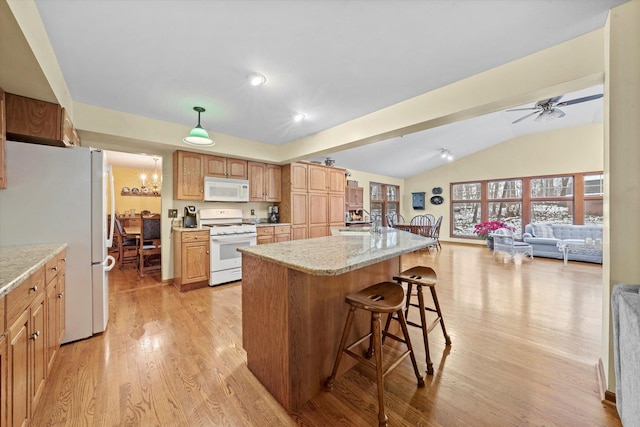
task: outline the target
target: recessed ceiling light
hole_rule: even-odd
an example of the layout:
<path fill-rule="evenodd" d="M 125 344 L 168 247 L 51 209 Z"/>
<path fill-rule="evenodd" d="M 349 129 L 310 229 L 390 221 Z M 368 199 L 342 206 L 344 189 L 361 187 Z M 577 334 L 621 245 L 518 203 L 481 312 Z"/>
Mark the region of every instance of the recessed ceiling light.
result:
<path fill-rule="evenodd" d="M 298 113 L 294 115 L 293 118 L 295 122 L 299 122 L 305 119 L 306 118 L 305 114 L 301 113 Z"/>
<path fill-rule="evenodd" d="M 265 84 L 267 79 L 264 75 L 257 73 L 255 73 L 248 76 L 249 81 L 252 86 L 259 86 Z"/>

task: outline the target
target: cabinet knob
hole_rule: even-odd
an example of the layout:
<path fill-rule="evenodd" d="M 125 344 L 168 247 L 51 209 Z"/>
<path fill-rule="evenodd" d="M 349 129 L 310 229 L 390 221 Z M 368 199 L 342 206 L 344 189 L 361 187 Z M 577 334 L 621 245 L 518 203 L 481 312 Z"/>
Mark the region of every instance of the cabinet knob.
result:
<path fill-rule="evenodd" d="M 193 239 L 196 239 L 197 241 L 198 237 L 197 235 L 193 237 L 195 238 Z"/>
<path fill-rule="evenodd" d="M 39 337 L 40 333 L 39 329 L 38 331 L 36 331 L 31 335 L 31 339 L 34 340 L 35 340 Z"/>
<path fill-rule="evenodd" d="M 55 266 L 51 268 L 53 269 L 52 270 L 56 271 L 59 269 L 57 268 L 59 267 Z"/>
<path fill-rule="evenodd" d="M 38 290 L 38 286 L 36 285 L 35 285 L 29 289 L 32 291 L 35 292 Z"/>
<path fill-rule="evenodd" d="M 66 263 L 66 257 L 61 259 L 63 260 L 62 261 Z"/>
<path fill-rule="evenodd" d="M 207 254 L 209 254 L 209 251 L 206 251 Z"/>
<path fill-rule="evenodd" d="M 58 298 L 63 298 L 64 294 L 64 292 L 63 294 L 62 292 L 58 294 Z"/>

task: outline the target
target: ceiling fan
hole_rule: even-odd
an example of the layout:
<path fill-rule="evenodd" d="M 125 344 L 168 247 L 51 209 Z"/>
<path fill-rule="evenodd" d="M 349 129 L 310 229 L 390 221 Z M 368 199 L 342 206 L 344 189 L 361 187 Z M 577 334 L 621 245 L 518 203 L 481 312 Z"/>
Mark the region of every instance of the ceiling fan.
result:
<path fill-rule="evenodd" d="M 512 122 L 513 125 L 524 120 L 536 114 L 539 114 L 534 120 L 538 122 L 541 121 L 547 121 L 566 116 L 564 112 L 558 108 L 579 103 L 585 102 L 601 98 L 604 94 L 596 94 L 598 95 L 593 95 L 566 101 L 559 102 L 563 95 L 543 100 L 537 102 L 534 107 L 511 109 L 506 112 L 517 111 L 521 111 L 536 110 Z"/>

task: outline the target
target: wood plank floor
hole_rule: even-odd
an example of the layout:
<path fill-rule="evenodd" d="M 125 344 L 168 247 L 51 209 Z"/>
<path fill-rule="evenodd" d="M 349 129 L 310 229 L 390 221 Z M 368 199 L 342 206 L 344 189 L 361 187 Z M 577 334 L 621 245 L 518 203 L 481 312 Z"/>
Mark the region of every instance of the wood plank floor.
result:
<path fill-rule="evenodd" d="M 538 259 L 517 265 L 493 258 L 485 247 L 445 244 L 441 253 L 420 252 L 403 257 L 403 268 L 419 264 L 432 266 L 439 275 L 437 291 L 453 346 L 447 348 L 438 327 L 430 335 L 434 376 L 425 376 L 426 388 L 417 388 L 408 358 L 386 378 L 386 407 L 390 426 L 621 426 L 614 407 L 600 402 L 595 366 L 599 356 L 601 328 L 601 265 L 573 262 L 564 268 L 561 260 Z M 239 283 L 179 293 L 171 286 L 159 284 L 159 274 L 148 274 L 141 280 L 133 269 L 126 269 L 110 273 L 110 320 L 107 331 L 99 336 L 62 346 L 33 421 L 32 426 L 362 426 L 378 425 L 375 374 L 366 367 L 355 367 L 337 380 L 332 393 L 322 392 L 292 415 L 287 414 L 247 369 L 241 334 L 241 287 Z M 419 329 L 409 328 L 421 371 L 426 368 Z"/>

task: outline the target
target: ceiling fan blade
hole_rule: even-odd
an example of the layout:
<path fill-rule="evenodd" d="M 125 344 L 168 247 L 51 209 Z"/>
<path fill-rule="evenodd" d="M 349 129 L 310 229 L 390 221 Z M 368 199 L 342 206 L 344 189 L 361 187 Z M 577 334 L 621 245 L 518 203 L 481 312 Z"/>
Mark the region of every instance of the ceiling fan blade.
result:
<path fill-rule="evenodd" d="M 534 112 L 528 114 L 512 122 L 512 124 L 515 124 L 520 122 L 533 115 L 538 114 L 538 111 L 534 111 Z"/>
<path fill-rule="evenodd" d="M 551 110 L 544 110 L 533 120 L 537 122 L 548 121 L 552 119 L 552 117 Z"/>
<path fill-rule="evenodd" d="M 550 118 L 555 119 L 564 117 L 566 114 L 561 110 L 557 108 L 553 108 L 550 115 Z"/>
<path fill-rule="evenodd" d="M 564 95 L 559 95 L 561 96 L 558 96 L 551 98 L 546 102 L 553 104 L 554 104 L 560 101 L 560 100 L 563 96 Z"/>
<path fill-rule="evenodd" d="M 578 103 L 585 102 L 601 98 L 603 97 L 603 94 L 596 94 L 598 95 L 593 95 L 562 102 L 557 104 L 558 107 L 570 105 Z"/>
<path fill-rule="evenodd" d="M 527 108 L 520 108 L 505 110 L 507 112 L 518 111 L 535 110 L 539 110 L 539 108 L 537 107 L 529 107 Z"/>

